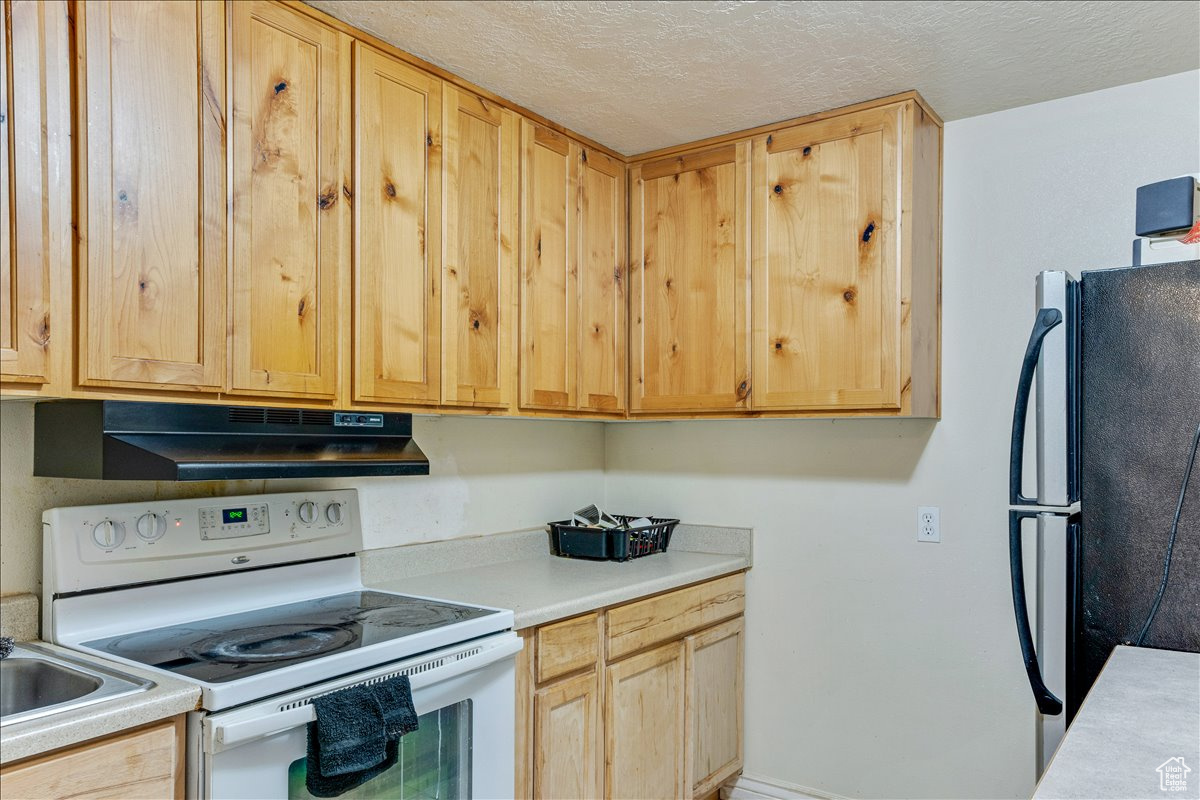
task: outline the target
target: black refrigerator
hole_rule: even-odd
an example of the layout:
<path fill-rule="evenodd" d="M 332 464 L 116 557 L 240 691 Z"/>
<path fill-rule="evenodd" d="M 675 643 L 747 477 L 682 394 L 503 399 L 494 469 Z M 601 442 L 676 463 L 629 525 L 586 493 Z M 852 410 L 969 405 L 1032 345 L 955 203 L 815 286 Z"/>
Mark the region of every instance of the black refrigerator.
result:
<path fill-rule="evenodd" d="M 1113 648 L 1119 643 L 1200 653 L 1200 466 L 1191 477 L 1200 431 L 1200 261 L 1083 272 L 1077 281 L 1064 271 L 1045 271 L 1037 277 L 1035 321 L 1023 359 L 1014 411 L 1010 457 L 1010 567 L 1018 640 L 1039 714 L 1039 749 L 1043 769 Z M 1034 459 L 1026 459 L 1026 418 L 1036 420 Z M 1036 495 L 1022 493 L 1023 472 L 1036 470 Z"/>

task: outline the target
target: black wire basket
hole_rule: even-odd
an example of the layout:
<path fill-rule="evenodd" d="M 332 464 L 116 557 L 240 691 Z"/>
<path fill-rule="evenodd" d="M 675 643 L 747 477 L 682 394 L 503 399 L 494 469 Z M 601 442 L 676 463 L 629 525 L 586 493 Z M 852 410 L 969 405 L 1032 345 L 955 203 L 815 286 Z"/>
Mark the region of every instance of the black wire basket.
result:
<path fill-rule="evenodd" d="M 550 523 L 551 548 L 554 555 L 562 557 L 602 560 L 625 561 L 667 551 L 673 530 L 680 520 L 663 518 L 651 518 L 651 525 L 628 529 L 604 529 L 576 526 L 571 520 Z M 624 525 L 640 517 L 635 516 L 615 515 L 615 519 Z"/>

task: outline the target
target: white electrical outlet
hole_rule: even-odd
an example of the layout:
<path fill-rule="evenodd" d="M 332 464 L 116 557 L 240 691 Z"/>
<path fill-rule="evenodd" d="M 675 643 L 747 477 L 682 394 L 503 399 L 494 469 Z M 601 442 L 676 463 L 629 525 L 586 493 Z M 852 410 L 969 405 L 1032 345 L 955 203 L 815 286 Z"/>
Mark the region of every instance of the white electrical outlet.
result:
<path fill-rule="evenodd" d="M 917 542 L 940 543 L 940 509 L 936 507 L 917 507 Z"/>

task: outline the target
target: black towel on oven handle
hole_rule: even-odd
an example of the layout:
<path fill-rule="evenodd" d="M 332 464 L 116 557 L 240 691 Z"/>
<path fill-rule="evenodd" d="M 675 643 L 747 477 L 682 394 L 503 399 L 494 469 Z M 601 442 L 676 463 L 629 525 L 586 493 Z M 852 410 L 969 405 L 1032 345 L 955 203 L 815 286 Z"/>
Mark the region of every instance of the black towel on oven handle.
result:
<path fill-rule="evenodd" d="M 336 797 L 372 779 L 393 766 L 397 762 L 400 737 L 418 728 L 408 676 L 400 675 L 378 683 L 352 687 L 313 699 L 317 720 L 308 726 L 306 788 L 313 797 Z"/>
<path fill-rule="evenodd" d="M 418 722 L 413 703 L 410 681 L 408 675 L 399 675 L 376 684 L 371 687 L 382 710 L 385 734 L 389 741 L 397 740 L 404 735 L 418 729 Z"/>

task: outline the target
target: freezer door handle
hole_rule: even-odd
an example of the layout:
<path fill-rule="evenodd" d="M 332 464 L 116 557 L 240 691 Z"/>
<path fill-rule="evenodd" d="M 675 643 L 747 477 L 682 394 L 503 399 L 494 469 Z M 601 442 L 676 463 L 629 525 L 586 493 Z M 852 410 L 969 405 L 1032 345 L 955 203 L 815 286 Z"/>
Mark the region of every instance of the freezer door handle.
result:
<path fill-rule="evenodd" d="M 1009 510 L 1010 568 L 1014 610 L 1018 636 L 1026 671 L 1038 708 L 1043 714 L 1052 716 L 1060 714 L 1063 708 L 1062 703 L 1046 686 L 1043 680 L 1030 626 L 1024 580 L 1021 525 L 1023 519 L 1036 517 L 1041 512 L 1029 510 Z"/>
<path fill-rule="evenodd" d="M 1010 505 L 1038 505 L 1037 499 L 1026 497 L 1021 494 L 1023 479 L 1025 427 L 1027 415 L 1036 367 L 1040 357 L 1044 339 L 1052 329 L 1063 322 L 1062 312 L 1053 308 L 1043 308 L 1038 312 L 1022 363 L 1014 408 L 1010 454 Z"/>

